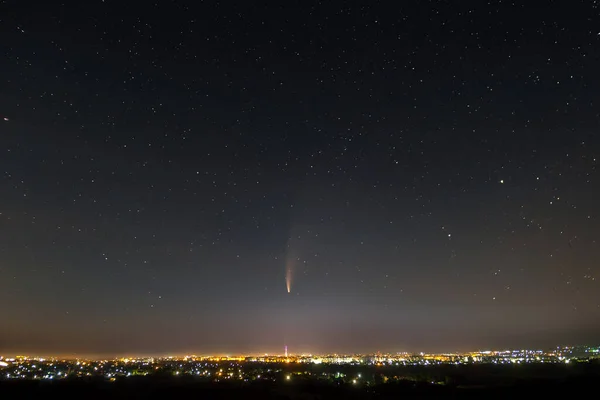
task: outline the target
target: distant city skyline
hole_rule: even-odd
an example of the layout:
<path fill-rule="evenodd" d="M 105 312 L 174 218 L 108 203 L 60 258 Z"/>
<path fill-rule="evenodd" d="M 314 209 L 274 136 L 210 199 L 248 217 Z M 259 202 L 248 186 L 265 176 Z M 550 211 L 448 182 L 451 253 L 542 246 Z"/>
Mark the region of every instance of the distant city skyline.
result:
<path fill-rule="evenodd" d="M 0 360 L 5 359 L 13 359 L 19 357 L 57 359 L 81 359 L 98 360 L 109 359 L 113 360 L 120 359 L 172 358 L 182 359 L 183 358 L 221 358 L 275 357 L 281 359 L 303 357 L 348 356 L 368 356 L 409 355 L 413 356 L 424 355 L 460 355 L 478 353 L 491 353 L 533 351 L 550 352 L 581 348 L 596 349 L 595 353 L 600 354 L 600 344 L 574 344 L 569 345 L 559 345 L 551 347 L 529 347 L 499 348 L 473 348 L 469 350 L 450 350 L 433 352 L 421 351 L 384 351 L 362 352 L 347 352 L 343 353 L 337 352 L 303 352 L 295 353 L 288 350 L 286 345 L 282 352 L 259 352 L 237 353 L 233 352 L 213 353 L 198 353 L 192 352 L 152 354 L 138 354 L 126 353 L 109 355 L 107 354 L 86 355 L 82 354 L 36 354 L 14 353 L 0 354 Z"/>

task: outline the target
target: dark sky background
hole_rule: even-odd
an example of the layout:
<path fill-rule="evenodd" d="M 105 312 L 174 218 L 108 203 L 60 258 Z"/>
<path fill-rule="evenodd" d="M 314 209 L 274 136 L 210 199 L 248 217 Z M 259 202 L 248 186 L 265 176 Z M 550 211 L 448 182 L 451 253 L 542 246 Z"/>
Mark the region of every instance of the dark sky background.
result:
<path fill-rule="evenodd" d="M 48 1 L 4 0 L 0 8 L 0 353 L 106 355 L 186 353 L 282 353 L 284 344 L 293 352 L 445 351 L 597 343 L 600 336 L 600 176 L 600 3 L 596 1 L 165 1 Z M 286 293 L 286 267 L 292 270 L 291 293 Z"/>

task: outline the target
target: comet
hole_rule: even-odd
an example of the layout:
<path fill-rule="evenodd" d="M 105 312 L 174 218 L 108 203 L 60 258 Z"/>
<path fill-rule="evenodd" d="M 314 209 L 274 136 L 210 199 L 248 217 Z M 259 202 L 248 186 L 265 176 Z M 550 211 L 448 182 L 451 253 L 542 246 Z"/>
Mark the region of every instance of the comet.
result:
<path fill-rule="evenodd" d="M 286 278 L 286 283 L 287 293 L 291 293 L 292 277 L 292 267 L 290 263 L 286 266 L 286 275 L 285 280 Z"/>

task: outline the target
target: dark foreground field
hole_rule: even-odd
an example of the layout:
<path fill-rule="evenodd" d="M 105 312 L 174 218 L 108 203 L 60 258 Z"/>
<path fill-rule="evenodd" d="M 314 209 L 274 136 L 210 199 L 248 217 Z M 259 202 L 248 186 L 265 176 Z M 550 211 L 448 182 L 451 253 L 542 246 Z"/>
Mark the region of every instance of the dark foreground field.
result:
<path fill-rule="evenodd" d="M 446 386 L 409 383 L 388 383 L 365 387 L 324 383 L 263 383 L 253 384 L 227 383 L 203 383 L 171 378 L 167 379 L 145 378 L 116 382 L 75 380 L 71 381 L 44 382 L 36 381 L 8 381 L 0 382 L 0 399 L 16 398 L 20 399 L 39 398 L 66 399 L 159 399 L 182 398 L 215 399 L 375 399 L 420 398 L 488 399 L 493 398 L 504 399 L 510 396 L 533 396 L 537 399 L 579 395 L 593 392 L 596 382 L 585 378 L 579 377 L 558 382 L 551 380 L 526 381 L 503 387 L 476 387 Z"/>

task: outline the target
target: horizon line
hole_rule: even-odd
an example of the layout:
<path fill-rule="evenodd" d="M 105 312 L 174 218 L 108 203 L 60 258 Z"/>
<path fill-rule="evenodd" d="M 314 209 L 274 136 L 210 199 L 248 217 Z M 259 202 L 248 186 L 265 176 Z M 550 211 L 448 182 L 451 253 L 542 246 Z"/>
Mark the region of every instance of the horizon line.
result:
<path fill-rule="evenodd" d="M 202 358 L 230 358 L 267 357 L 275 357 L 286 358 L 285 354 L 279 353 L 260 352 L 244 353 L 225 353 L 203 354 L 191 352 L 178 354 L 170 353 L 155 354 L 153 355 L 146 354 L 126 355 L 120 354 L 109 356 L 105 353 L 103 354 L 85 354 L 79 355 L 76 353 L 52 355 L 48 353 L 35 355 L 27 354 L 32 352 L 22 351 L 24 352 L 11 352 L 7 354 L 0 354 L 0 359 L 25 357 L 34 359 L 47 358 L 66 360 L 106 360 L 158 358 L 162 359 L 169 358 L 187 358 L 191 357 Z M 422 355 L 457 355 L 469 353 L 500 352 L 521 350 L 548 350 L 564 348 L 583 347 L 594 347 L 600 345 L 582 344 L 570 344 L 568 345 L 559 345 L 552 347 L 535 348 L 517 347 L 505 347 L 501 349 L 495 349 L 491 348 L 472 350 L 436 351 L 384 351 L 380 350 L 367 352 L 304 352 L 296 353 L 288 352 L 287 358 L 300 357 L 341 356 L 358 356 L 399 354 Z"/>

